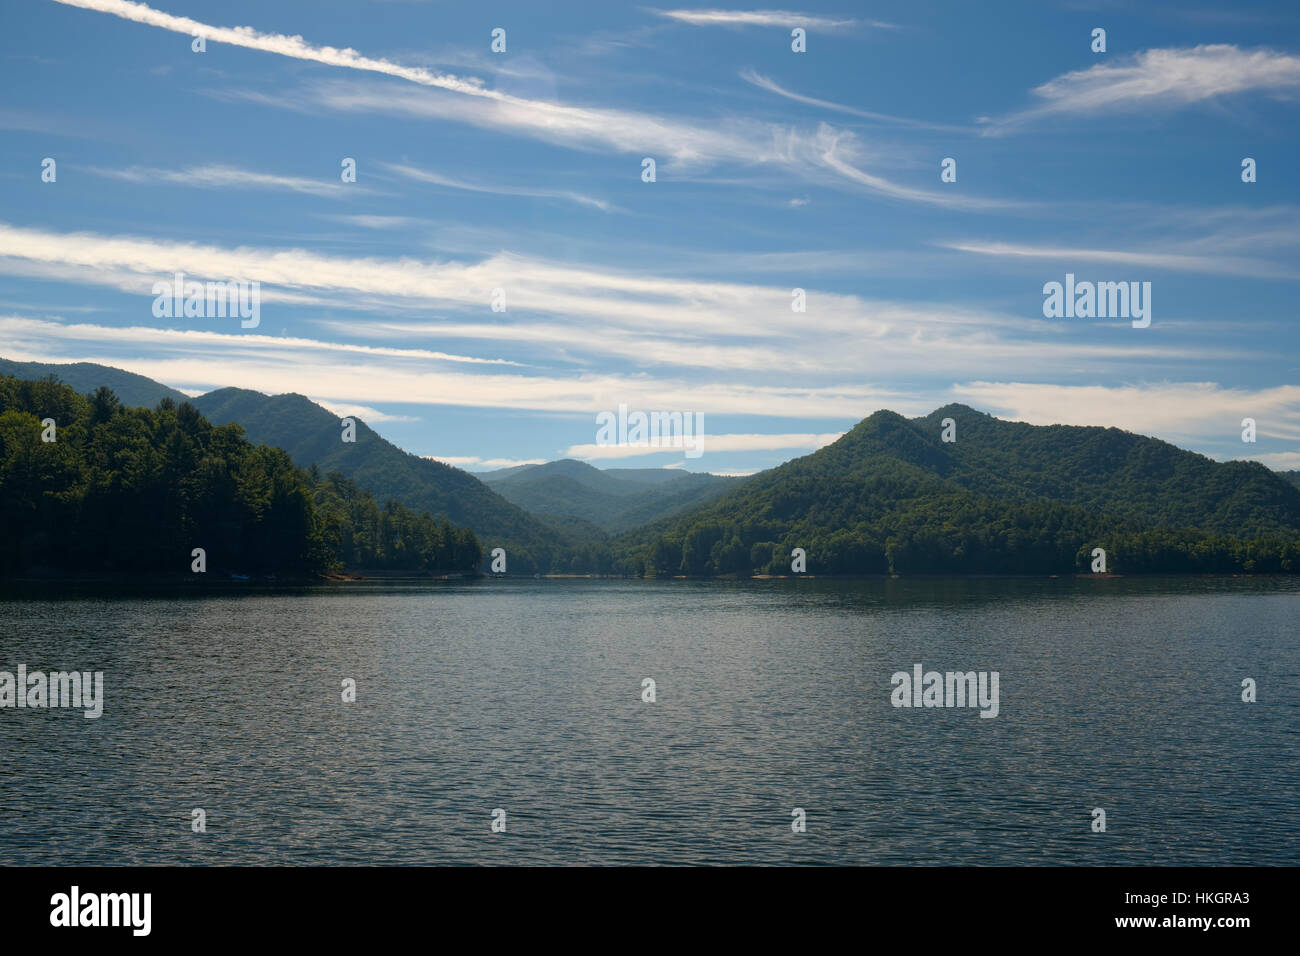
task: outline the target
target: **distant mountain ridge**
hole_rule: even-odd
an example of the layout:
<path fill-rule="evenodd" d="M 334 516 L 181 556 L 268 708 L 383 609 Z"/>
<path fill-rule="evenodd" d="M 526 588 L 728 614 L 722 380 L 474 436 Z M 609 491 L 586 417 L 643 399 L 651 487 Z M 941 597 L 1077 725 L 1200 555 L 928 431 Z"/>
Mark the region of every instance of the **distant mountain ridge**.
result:
<path fill-rule="evenodd" d="M 618 533 L 685 509 L 718 496 L 745 479 L 667 469 L 632 469 L 602 470 L 580 461 L 566 459 L 538 465 L 521 466 L 480 476 L 504 497 L 529 512 L 540 515 L 577 518 L 601 532 Z"/>

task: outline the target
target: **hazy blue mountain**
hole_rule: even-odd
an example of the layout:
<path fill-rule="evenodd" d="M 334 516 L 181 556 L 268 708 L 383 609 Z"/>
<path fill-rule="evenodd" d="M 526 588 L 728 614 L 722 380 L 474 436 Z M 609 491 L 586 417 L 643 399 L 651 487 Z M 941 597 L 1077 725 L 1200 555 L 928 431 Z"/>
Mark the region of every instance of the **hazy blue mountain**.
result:
<path fill-rule="evenodd" d="M 521 466 L 496 472 L 488 479 L 492 487 L 509 501 L 534 514 L 577 519 L 578 525 L 615 533 L 667 516 L 718 496 L 744 480 L 672 469 L 599 469 L 580 461 L 566 459 L 538 465 Z M 647 474 L 662 473 L 651 478 Z"/>
<path fill-rule="evenodd" d="M 524 465 L 485 474 L 482 478 L 495 486 L 520 486 L 551 478 L 567 478 L 584 487 L 606 494 L 618 495 L 635 493 L 639 488 L 635 483 L 623 481 L 586 463 L 572 459 L 563 459 L 541 464 Z"/>
<path fill-rule="evenodd" d="M 674 480 L 678 475 L 687 474 L 679 469 L 657 468 L 608 468 L 603 470 L 607 475 L 628 481 L 654 485 Z"/>

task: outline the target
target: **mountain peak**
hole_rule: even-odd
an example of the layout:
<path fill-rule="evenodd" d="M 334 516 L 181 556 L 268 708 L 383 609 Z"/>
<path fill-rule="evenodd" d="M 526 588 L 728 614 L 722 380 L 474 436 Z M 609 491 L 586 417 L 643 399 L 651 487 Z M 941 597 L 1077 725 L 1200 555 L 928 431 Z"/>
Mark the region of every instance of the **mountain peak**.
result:
<path fill-rule="evenodd" d="M 945 417 L 951 417 L 957 420 L 976 417 L 986 419 L 995 417 L 988 413 L 980 411 L 962 403 L 949 403 L 918 419 L 927 421 L 932 420 L 939 420 Z"/>

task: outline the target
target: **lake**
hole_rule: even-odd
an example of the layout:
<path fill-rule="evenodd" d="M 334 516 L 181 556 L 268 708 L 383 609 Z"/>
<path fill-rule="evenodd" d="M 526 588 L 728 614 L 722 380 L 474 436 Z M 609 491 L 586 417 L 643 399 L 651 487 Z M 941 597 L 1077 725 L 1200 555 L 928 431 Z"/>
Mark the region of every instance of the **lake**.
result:
<path fill-rule="evenodd" d="M 136 593 L 11 583 L 0 594 L 0 669 L 103 671 L 103 716 L 87 720 L 80 709 L 0 708 L 0 864 L 1300 864 L 1300 581 L 1265 578 L 710 581 L 498 580 L 335 584 L 296 589 L 231 588 L 209 593 Z M 928 671 L 999 672 L 999 712 L 990 720 L 974 707 L 893 707 L 891 676 L 920 664 Z M 1242 702 L 1242 679 L 1257 682 L 1258 703 Z M 206 833 L 191 832 L 193 809 L 206 813 Z M 1092 832 L 1095 807 L 1106 811 L 1106 832 Z M 343 680 L 356 681 L 356 701 L 342 702 Z M 806 813 L 806 832 L 792 832 L 795 807 Z M 492 832 L 495 809 L 505 810 L 505 832 Z M 642 701 L 644 678 L 654 680 L 654 702 Z"/>

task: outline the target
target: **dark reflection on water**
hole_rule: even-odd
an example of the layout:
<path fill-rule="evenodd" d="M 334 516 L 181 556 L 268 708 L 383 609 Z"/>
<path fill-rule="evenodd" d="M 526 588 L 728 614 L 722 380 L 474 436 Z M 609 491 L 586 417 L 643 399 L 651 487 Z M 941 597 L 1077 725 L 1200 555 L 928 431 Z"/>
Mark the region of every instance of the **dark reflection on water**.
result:
<path fill-rule="evenodd" d="M 1283 579 L 1094 579 L 1086 578 L 716 582 L 526 581 L 337 585 L 274 591 L 240 587 L 219 593 L 13 586 L 0 593 L 0 668 L 104 670 L 107 702 L 99 721 L 72 711 L 0 709 L 0 863 L 443 863 L 1300 864 L 1300 656 L 1296 627 L 1300 585 Z M 892 708 L 890 674 L 919 662 L 934 670 L 998 670 L 1001 715 L 981 720 L 975 710 Z M 1240 702 L 1242 677 L 1258 681 L 1259 704 Z M 807 809 L 808 833 L 791 833 L 791 808 Z M 1106 808 L 1108 833 L 1090 832 L 1091 808 Z M 206 809 L 208 833 L 191 833 L 190 811 Z M 657 681 L 657 703 L 640 702 L 641 678 Z M 507 833 L 490 832 L 491 810 L 507 809 Z M 357 680 L 358 702 L 341 703 L 340 681 Z"/>

